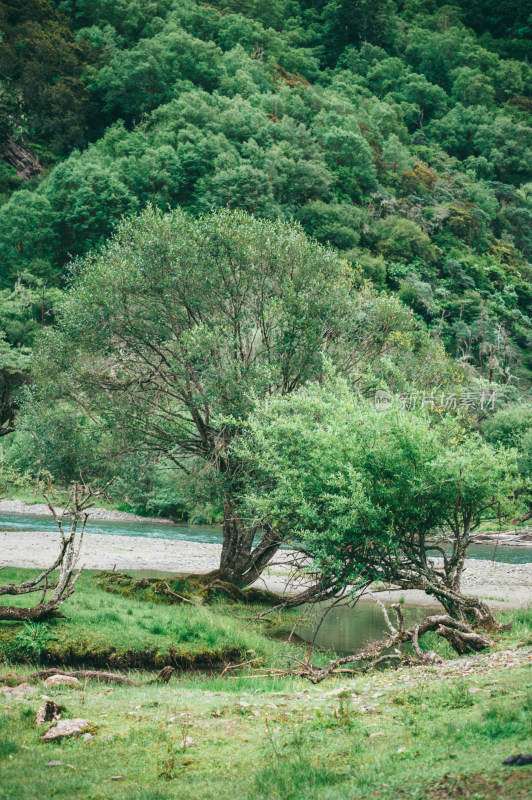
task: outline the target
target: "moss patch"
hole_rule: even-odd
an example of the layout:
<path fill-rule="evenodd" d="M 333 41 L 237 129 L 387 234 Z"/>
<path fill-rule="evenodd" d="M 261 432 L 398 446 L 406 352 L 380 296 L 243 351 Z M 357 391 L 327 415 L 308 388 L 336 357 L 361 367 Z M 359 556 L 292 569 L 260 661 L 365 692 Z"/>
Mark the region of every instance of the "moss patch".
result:
<path fill-rule="evenodd" d="M 143 601 L 161 602 L 170 605 L 181 605 L 188 601 L 198 603 L 212 603 L 218 601 L 232 601 L 237 603 L 274 605 L 280 601 L 280 597 L 274 593 L 253 588 L 243 589 L 233 584 L 211 577 L 198 575 L 189 577 L 165 579 L 155 578 L 143 578 L 138 580 L 127 574 L 108 571 L 98 573 L 97 580 L 98 586 L 108 592 Z"/>

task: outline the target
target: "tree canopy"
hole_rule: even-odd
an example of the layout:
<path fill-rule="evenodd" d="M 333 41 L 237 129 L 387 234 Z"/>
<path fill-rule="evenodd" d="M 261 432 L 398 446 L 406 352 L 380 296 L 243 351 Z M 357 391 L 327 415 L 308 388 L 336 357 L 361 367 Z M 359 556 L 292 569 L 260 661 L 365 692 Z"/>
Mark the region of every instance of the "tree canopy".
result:
<path fill-rule="evenodd" d="M 142 450 L 163 456 L 185 472 L 198 459 L 216 483 L 225 508 L 225 540 L 229 551 L 222 558 L 226 572 L 248 580 L 279 542 L 266 536 L 263 548 L 250 558 L 254 532 L 240 529 L 236 489 L 240 481 L 239 465 L 231 457 L 230 442 L 259 397 L 289 393 L 323 374 L 326 359 L 355 382 L 373 384 L 381 366 L 383 376 L 394 359 L 403 359 L 407 378 L 409 358 L 430 359 L 441 380 L 451 371 L 443 353 L 438 367 L 430 341 L 417 340 L 412 316 L 399 301 L 356 290 L 356 273 L 331 249 L 309 239 L 297 224 L 261 221 L 242 212 L 220 211 L 196 219 L 182 211 L 163 214 L 151 206 L 139 216 L 123 222 L 104 250 L 74 265 L 69 289 L 57 311 L 57 323 L 42 340 L 34 372 L 44 402 L 69 401 L 92 418 L 96 415 L 100 429 L 112 433 L 115 450 Z M 246 565 L 230 566 L 235 559 Z"/>
<path fill-rule="evenodd" d="M 258 405 L 247 422 L 243 436 L 233 444 L 246 465 L 245 509 L 256 524 L 267 519 L 283 540 L 310 557 L 310 570 L 315 573 L 325 595 L 352 587 L 356 592 L 379 578 L 405 589 L 423 589 L 438 599 L 453 614 L 456 610 L 464 561 L 473 531 L 486 519 L 497 517 L 506 501 L 515 471 L 515 454 L 486 443 L 479 434 L 468 432 L 461 418 L 426 409 L 382 411 L 356 396 L 344 381 L 333 379 L 320 384 L 309 384 L 290 396 L 268 398 Z M 443 568 L 435 568 L 434 556 L 443 557 Z"/>

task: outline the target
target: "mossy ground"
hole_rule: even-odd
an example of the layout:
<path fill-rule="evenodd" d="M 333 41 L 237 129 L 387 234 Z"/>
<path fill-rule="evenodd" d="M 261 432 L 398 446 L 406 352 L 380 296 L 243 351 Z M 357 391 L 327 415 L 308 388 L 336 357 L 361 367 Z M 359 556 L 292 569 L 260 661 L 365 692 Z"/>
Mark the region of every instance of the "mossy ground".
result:
<path fill-rule="evenodd" d="M 57 665 L 82 665 L 95 668 L 133 668 L 156 669 L 168 664 L 181 669 L 215 667 L 230 660 L 258 658 L 264 663 L 277 663 L 283 644 L 262 634 L 263 623 L 245 624 L 257 610 L 263 610 L 265 606 L 241 605 L 225 598 L 215 599 L 209 604 L 197 605 L 186 603 L 170 606 L 153 591 L 152 584 L 136 593 L 109 593 L 110 581 L 99 574 L 87 571 L 81 575 L 75 594 L 60 608 L 68 619 L 34 623 L 0 623 L 0 657 L 8 660 Z M 16 582 L 34 575 L 35 571 L 8 568 L 2 571 L 2 583 Z M 9 603 L 23 605 L 33 604 L 39 598 L 37 594 L 8 597 Z"/>

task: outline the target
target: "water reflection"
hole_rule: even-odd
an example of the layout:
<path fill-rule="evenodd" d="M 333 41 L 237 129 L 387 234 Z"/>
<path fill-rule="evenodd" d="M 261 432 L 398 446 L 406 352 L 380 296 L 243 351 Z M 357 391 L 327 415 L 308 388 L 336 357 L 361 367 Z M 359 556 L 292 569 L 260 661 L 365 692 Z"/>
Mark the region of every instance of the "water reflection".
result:
<path fill-rule="evenodd" d="M 384 621 L 382 610 L 376 602 L 363 600 L 352 609 L 344 605 L 335 607 L 329 611 L 319 628 L 315 641 L 316 646 L 333 650 L 340 655 L 348 654 L 388 635 L 389 631 Z M 319 604 L 312 610 L 312 617 L 308 622 L 297 627 L 296 634 L 302 641 L 311 642 L 322 614 L 326 608 L 326 604 Z M 402 605 L 406 627 L 419 622 L 441 608 L 437 606 L 424 606 Z M 395 613 L 391 606 L 386 605 L 392 624 L 396 622 Z"/>

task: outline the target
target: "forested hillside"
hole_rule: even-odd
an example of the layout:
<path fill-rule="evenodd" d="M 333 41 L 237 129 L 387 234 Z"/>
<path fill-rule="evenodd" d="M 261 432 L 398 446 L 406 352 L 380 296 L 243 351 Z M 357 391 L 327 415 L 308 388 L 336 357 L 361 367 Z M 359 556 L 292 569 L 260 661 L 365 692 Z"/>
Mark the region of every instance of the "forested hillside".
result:
<path fill-rule="evenodd" d="M 243 209 L 261 217 L 297 220 L 316 240 L 333 244 L 354 266 L 358 281 L 369 280 L 377 289 L 398 294 L 454 358 L 470 364 L 491 380 L 528 387 L 532 368 L 532 186 L 529 173 L 532 151 L 530 116 L 532 110 L 530 54 L 532 25 L 526 2 L 404 0 L 219 0 L 218 5 L 189 0 L 4 0 L 0 4 L 0 60 L 2 103 L 0 114 L 0 308 L 4 364 L 19 366 L 39 329 L 54 322 L 54 308 L 68 280 L 68 261 L 102 245 L 119 219 L 152 204 L 162 209 L 179 206 L 194 214 L 216 208 Z"/>

